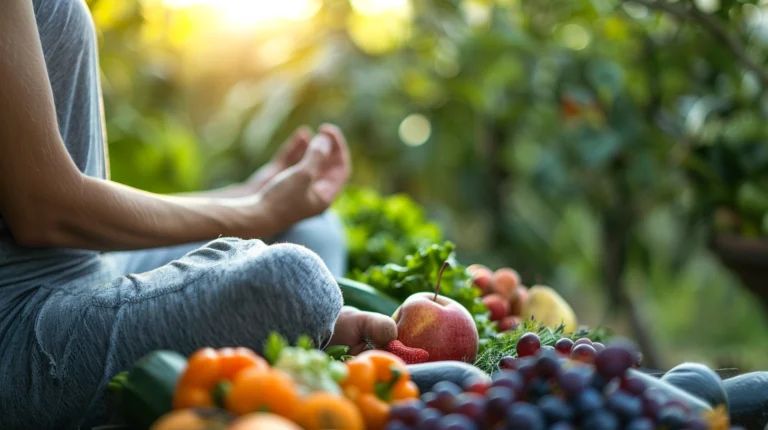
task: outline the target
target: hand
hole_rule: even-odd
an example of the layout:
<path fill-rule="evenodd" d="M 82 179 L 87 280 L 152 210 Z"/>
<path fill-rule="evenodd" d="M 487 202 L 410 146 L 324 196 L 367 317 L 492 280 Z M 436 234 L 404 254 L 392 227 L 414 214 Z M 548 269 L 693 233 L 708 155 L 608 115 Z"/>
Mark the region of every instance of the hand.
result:
<path fill-rule="evenodd" d="M 397 327 L 395 321 L 391 318 L 385 315 L 369 312 L 364 312 L 352 307 L 344 306 L 336 322 L 334 334 L 331 339 L 329 345 L 346 345 L 350 347 L 349 355 L 356 355 L 370 348 L 368 344 L 364 339 L 368 339 L 375 347 L 382 348 L 391 341 L 397 339 Z"/>
<path fill-rule="evenodd" d="M 257 194 L 259 203 L 275 233 L 284 231 L 299 221 L 317 215 L 327 210 L 347 181 L 351 169 L 348 148 L 343 135 L 337 127 L 330 125 L 322 125 L 318 134 L 311 141 L 299 162 L 277 174 Z"/>
<path fill-rule="evenodd" d="M 308 147 L 313 134 L 311 129 L 307 126 L 302 126 L 296 130 L 282 146 L 275 155 L 270 162 L 260 168 L 247 180 L 243 184 L 250 194 L 258 192 L 271 180 L 278 174 L 296 164 L 303 158 Z"/>

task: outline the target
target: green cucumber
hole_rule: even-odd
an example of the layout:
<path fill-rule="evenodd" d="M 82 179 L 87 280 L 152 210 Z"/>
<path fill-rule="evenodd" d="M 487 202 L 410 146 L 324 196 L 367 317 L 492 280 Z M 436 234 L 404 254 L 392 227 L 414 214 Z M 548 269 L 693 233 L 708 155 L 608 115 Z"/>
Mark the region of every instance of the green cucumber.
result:
<path fill-rule="evenodd" d="M 177 382 L 187 365 L 187 359 L 177 352 L 160 350 L 151 352 L 138 360 L 128 372 L 117 376 L 110 385 L 113 390 L 119 391 L 118 398 L 118 410 L 124 421 L 134 430 L 146 430 L 159 418 L 172 410 L 173 397 Z"/>
<path fill-rule="evenodd" d="M 400 305 L 396 300 L 368 285 L 345 278 L 336 278 L 337 282 L 344 298 L 345 305 L 354 307 L 364 311 L 375 312 L 387 315 L 391 317 Z"/>

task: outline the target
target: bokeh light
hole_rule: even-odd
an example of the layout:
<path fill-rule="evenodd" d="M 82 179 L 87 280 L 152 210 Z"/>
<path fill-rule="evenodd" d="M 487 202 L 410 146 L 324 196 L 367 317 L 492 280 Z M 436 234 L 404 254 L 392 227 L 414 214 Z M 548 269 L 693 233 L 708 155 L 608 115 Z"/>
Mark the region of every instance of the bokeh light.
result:
<path fill-rule="evenodd" d="M 431 123 L 426 117 L 420 114 L 411 114 L 402 121 L 399 127 L 399 137 L 406 145 L 413 146 L 419 146 L 425 143 L 429 138 L 431 134 Z"/>

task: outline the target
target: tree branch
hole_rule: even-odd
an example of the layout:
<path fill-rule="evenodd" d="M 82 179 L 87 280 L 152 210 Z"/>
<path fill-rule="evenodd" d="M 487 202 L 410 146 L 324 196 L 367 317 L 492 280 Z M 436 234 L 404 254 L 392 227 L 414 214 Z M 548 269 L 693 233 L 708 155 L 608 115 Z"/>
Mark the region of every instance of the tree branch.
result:
<path fill-rule="evenodd" d="M 665 0 L 624 0 L 626 1 L 642 5 L 650 9 L 660 10 L 683 20 L 690 19 L 696 22 L 709 32 L 716 39 L 732 52 L 743 65 L 746 68 L 755 74 L 762 88 L 768 87 L 768 70 L 759 64 L 747 53 L 747 49 L 739 39 L 733 36 L 723 24 L 717 19 L 698 10 L 695 6 L 690 8 L 676 4 L 669 3 Z"/>

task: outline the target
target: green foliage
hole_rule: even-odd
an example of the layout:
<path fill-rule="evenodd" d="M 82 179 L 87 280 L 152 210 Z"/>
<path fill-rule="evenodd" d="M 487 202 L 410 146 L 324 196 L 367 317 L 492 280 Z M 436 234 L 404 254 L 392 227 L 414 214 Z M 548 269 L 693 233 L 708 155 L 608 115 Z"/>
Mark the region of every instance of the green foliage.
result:
<path fill-rule="evenodd" d="M 471 278 L 465 267 L 457 262 L 454 251 L 455 245 L 449 241 L 441 245 L 435 244 L 421 248 L 415 253 L 406 257 L 404 266 L 391 263 L 380 266 L 373 266 L 364 272 L 355 274 L 356 279 L 373 287 L 385 293 L 398 300 L 403 301 L 413 294 L 421 292 L 434 292 L 438 281 L 439 273 L 445 261 L 451 263 L 443 272 L 440 282 L 440 289 L 439 294 L 450 298 L 461 304 L 473 315 L 481 339 L 486 339 L 495 335 L 496 330 L 495 323 L 490 321 L 490 315 L 486 307 L 480 299 L 480 290 L 471 285 Z"/>
<path fill-rule="evenodd" d="M 525 333 L 532 332 L 537 333 L 541 341 L 541 345 L 553 346 L 560 339 L 564 337 L 575 340 L 582 338 L 588 338 L 595 342 L 603 342 L 611 337 L 610 333 L 604 328 L 600 327 L 591 330 L 584 328 L 575 333 L 569 334 L 563 334 L 563 325 L 554 328 L 543 326 L 536 321 L 526 320 L 514 329 L 500 334 L 489 340 L 480 350 L 474 365 L 485 372 L 491 374 L 499 369 L 498 364 L 500 359 L 508 356 L 517 357 L 516 347 L 518 341 Z"/>
<path fill-rule="evenodd" d="M 340 215 L 345 226 L 349 255 L 348 269 L 352 279 L 357 278 L 355 274 L 366 270 L 371 266 L 404 261 L 407 255 L 413 254 L 418 248 L 442 241 L 442 234 L 438 225 L 426 219 L 423 209 L 408 196 L 401 194 L 384 197 L 374 190 L 366 188 L 352 188 L 347 190 L 338 198 L 333 207 Z"/>

